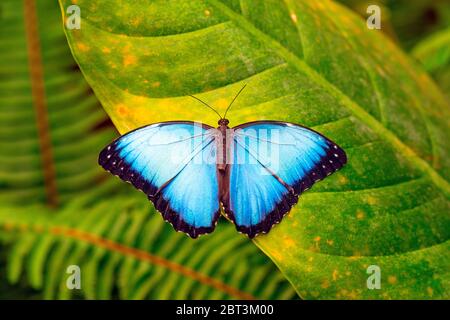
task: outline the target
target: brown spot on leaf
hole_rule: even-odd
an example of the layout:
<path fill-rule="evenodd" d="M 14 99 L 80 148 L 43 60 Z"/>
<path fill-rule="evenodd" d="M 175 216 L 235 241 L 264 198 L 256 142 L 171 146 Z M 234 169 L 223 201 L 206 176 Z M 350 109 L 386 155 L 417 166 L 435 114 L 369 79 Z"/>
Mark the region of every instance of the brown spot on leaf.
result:
<path fill-rule="evenodd" d="M 78 42 L 80 43 L 77 43 L 77 48 L 82 52 L 86 52 L 90 50 L 89 46 L 82 42 Z"/>
<path fill-rule="evenodd" d="M 328 280 L 324 280 L 321 285 L 322 288 L 325 289 L 329 287 L 330 285 L 329 281 Z"/>
<path fill-rule="evenodd" d="M 220 73 L 225 73 L 226 69 L 226 66 L 225 65 L 221 65 L 217 67 L 217 71 Z"/>
<path fill-rule="evenodd" d="M 396 284 L 397 282 L 397 278 L 394 276 L 389 276 L 388 279 L 388 283 L 391 284 Z"/>
<path fill-rule="evenodd" d="M 117 107 L 117 112 L 121 115 L 123 116 L 124 115 L 128 114 L 128 110 L 127 106 L 123 104 L 119 104 Z"/>

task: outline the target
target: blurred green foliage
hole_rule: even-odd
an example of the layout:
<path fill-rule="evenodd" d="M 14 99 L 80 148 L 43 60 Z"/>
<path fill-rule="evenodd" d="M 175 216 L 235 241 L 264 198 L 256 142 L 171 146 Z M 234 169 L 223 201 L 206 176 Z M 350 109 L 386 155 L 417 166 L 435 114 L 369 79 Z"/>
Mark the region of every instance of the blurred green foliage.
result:
<path fill-rule="evenodd" d="M 404 49 L 408 51 L 423 39 L 438 31 L 446 28 L 450 26 L 450 2 L 446 0 L 349 0 L 338 0 L 359 14 L 363 17 L 368 17 L 366 11 L 368 6 L 374 4 L 379 5 L 382 9 L 382 21 L 383 19 L 382 29 L 395 40 L 397 40 Z"/>
<path fill-rule="evenodd" d="M 435 33 L 418 43 L 411 53 L 413 57 L 417 59 L 422 64 L 426 71 L 430 73 L 446 95 L 450 102 L 450 27 L 441 31 Z"/>

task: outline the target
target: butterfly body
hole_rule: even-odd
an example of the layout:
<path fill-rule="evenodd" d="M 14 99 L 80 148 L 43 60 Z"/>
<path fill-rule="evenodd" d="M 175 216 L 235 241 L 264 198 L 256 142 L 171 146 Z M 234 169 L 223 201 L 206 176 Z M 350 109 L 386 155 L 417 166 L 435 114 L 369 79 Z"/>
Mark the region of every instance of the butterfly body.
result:
<path fill-rule="evenodd" d="M 343 166 L 346 162 L 345 152 L 329 139 L 312 130 L 295 124 L 275 121 L 257 121 L 230 128 L 228 119 L 220 118 L 217 128 L 188 121 L 177 121 L 158 123 L 137 129 L 121 137 L 108 146 L 99 155 L 99 165 L 143 191 L 154 204 L 165 220 L 170 222 L 176 230 L 182 231 L 195 238 L 199 235 L 212 232 L 222 211 L 236 225 L 237 229 L 252 238 L 261 233 L 266 233 L 288 213 L 293 205 L 297 203 L 299 195 L 315 183 Z"/>

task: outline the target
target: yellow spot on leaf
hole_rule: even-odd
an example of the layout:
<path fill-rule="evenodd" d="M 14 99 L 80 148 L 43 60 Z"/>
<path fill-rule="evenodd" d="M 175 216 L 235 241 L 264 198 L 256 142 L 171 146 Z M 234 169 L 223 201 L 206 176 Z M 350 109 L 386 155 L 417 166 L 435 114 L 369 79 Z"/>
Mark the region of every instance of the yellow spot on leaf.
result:
<path fill-rule="evenodd" d="M 123 104 L 119 104 L 118 106 L 117 104 L 117 112 L 122 116 L 128 114 L 128 110 L 127 106 Z"/>
<path fill-rule="evenodd" d="M 284 240 L 285 247 L 288 248 L 295 247 L 295 240 L 293 240 L 293 239 L 289 237 L 285 237 Z"/>
<path fill-rule="evenodd" d="M 357 219 L 361 220 L 365 218 L 365 213 L 363 211 L 359 210 L 358 210 L 356 214 Z"/>
<path fill-rule="evenodd" d="M 5 223 L 3 226 L 3 229 L 7 231 L 10 231 L 14 229 L 14 225 L 9 223 Z"/>
<path fill-rule="evenodd" d="M 297 23 L 298 20 L 296 14 L 295 13 L 291 13 L 290 15 L 291 19 L 294 23 Z"/>
<path fill-rule="evenodd" d="M 339 183 L 343 185 L 343 184 L 347 184 L 348 183 L 348 179 L 344 176 L 342 174 L 339 178 Z"/>
<path fill-rule="evenodd" d="M 319 236 L 315 237 L 314 240 L 315 242 L 319 242 L 321 239 L 321 237 Z"/>
<path fill-rule="evenodd" d="M 226 71 L 226 67 L 225 65 L 221 65 L 217 67 L 217 71 L 220 73 L 224 73 Z"/>
<path fill-rule="evenodd" d="M 142 21 L 142 19 L 140 18 L 135 18 L 131 20 L 130 19 L 130 24 L 135 27 L 137 27 Z"/>
<path fill-rule="evenodd" d="M 329 281 L 328 280 L 324 280 L 321 285 L 321 287 L 325 289 L 329 287 L 330 285 Z"/>
<path fill-rule="evenodd" d="M 354 290 L 352 290 L 352 292 L 351 290 L 347 296 L 349 299 L 354 300 L 358 299 L 358 295 L 356 291 Z"/>
<path fill-rule="evenodd" d="M 107 47 L 103 47 L 105 48 L 102 48 L 102 52 L 106 54 L 107 54 L 111 53 L 111 49 Z"/>
<path fill-rule="evenodd" d="M 204 12 L 205 16 L 209 17 L 211 14 L 211 13 L 207 8 Z"/>
<path fill-rule="evenodd" d="M 333 240 L 328 240 L 326 241 L 328 245 L 332 246 L 334 242 Z"/>
<path fill-rule="evenodd" d="M 391 284 L 396 284 L 397 282 L 397 278 L 394 276 L 389 276 L 388 279 L 388 283 Z"/>
<path fill-rule="evenodd" d="M 332 274 L 332 277 L 334 281 L 336 281 L 338 277 L 338 271 L 336 270 L 334 270 Z"/>
<path fill-rule="evenodd" d="M 427 287 L 427 291 L 430 297 L 433 296 L 433 289 L 431 287 Z"/>
<path fill-rule="evenodd" d="M 137 60 L 136 56 L 135 56 L 131 54 L 128 54 L 123 57 L 123 64 L 125 67 L 136 64 Z"/>
<path fill-rule="evenodd" d="M 80 41 L 77 45 L 77 48 L 82 52 L 86 52 L 90 50 L 89 46 L 81 42 Z"/>
<path fill-rule="evenodd" d="M 158 81 L 153 83 L 150 85 L 154 88 L 156 88 L 160 87 L 161 83 Z"/>
<path fill-rule="evenodd" d="M 283 260 L 282 257 L 282 255 L 277 251 L 274 250 L 270 252 L 271 256 L 276 260 L 279 261 Z"/>
<path fill-rule="evenodd" d="M 377 203 L 377 199 L 375 197 L 371 196 L 367 196 L 366 200 L 368 204 L 373 205 Z"/>

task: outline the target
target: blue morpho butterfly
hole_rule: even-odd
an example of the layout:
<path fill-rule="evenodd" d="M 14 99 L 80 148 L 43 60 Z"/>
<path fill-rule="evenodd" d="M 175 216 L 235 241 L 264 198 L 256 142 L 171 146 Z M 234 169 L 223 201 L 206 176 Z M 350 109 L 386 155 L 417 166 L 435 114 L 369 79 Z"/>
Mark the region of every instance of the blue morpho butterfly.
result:
<path fill-rule="evenodd" d="M 234 222 L 238 231 L 246 233 L 251 239 L 260 233 L 267 233 L 273 225 L 279 223 L 285 215 L 298 200 L 299 195 L 315 183 L 339 169 L 346 163 L 346 154 L 338 145 L 317 132 L 297 124 L 274 121 L 256 121 L 229 128 L 226 113 L 244 88 L 244 86 L 229 105 L 223 117 L 214 109 L 196 97 L 192 96 L 219 115 L 218 128 L 189 121 L 171 121 L 152 124 L 139 128 L 120 137 L 104 149 L 99 156 L 99 164 L 105 169 L 118 176 L 146 194 L 166 221 L 170 222 L 177 231 L 182 231 L 194 238 L 213 231 L 222 210 L 229 219 Z"/>

